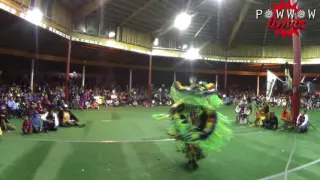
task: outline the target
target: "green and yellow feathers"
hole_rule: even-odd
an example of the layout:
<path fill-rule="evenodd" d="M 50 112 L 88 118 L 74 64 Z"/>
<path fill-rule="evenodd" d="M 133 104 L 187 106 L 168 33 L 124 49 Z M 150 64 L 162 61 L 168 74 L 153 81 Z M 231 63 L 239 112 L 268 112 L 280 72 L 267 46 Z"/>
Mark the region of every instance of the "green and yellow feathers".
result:
<path fill-rule="evenodd" d="M 204 111 L 209 112 L 217 112 L 217 122 L 213 133 L 209 137 L 204 140 L 198 140 L 190 142 L 185 142 L 191 144 L 195 144 L 205 152 L 213 151 L 219 151 L 222 146 L 230 139 L 232 135 L 232 131 L 229 127 L 229 121 L 227 117 L 216 111 L 222 104 L 222 100 L 218 96 L 218 92 L 214 89 L 214 85 L 213 83 L 198 85 L 191 87 L 182 86 L 179 82 L 175 82 L 171 88 L 171 92 L 170 94 L 175 103 L 172 107 L 169 114 L 153 115 L 153 118 L 158 120 L 165 119 L 171 119 L 173 128 L 167 133 L 171 135 L 183 137 L 195 128 L 192 124 L 190 118 L 190 114 L 191 112 L 195 113 L 199 115 Z"/>

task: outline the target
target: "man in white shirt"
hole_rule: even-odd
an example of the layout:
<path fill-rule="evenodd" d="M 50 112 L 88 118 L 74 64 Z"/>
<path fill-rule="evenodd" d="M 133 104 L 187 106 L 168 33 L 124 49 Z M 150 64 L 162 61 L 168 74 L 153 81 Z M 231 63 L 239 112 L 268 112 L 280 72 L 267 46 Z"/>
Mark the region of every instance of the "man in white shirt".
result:
<path fill-rule="evenodd" d="M 112 92 L 111 99 L 113 107 L 114 106 L 118 106 L 119 104 L 118 97 L 114 89 Z"/>
<path fill-rule="evenodd" d="M 298 115 L 296 124 L 297 130 L 299 133 L 303 133 L 308 131 L 308 121 L 309 119 L 307 113 L 306 115 L 306 110 L 303 110 L 299 116 Z"/>
<path fill-rule="evenodd" d="M 41 116 L 42 121 L 43 119 L 43 124 L 44 132 L 47 133 L 50 131 L 56 131 L 58 130 L 59 122 L 58 117 L 57 119 L 57 114 L 54 113 L 52 108 L 50 108 L 48 112 Z"/>

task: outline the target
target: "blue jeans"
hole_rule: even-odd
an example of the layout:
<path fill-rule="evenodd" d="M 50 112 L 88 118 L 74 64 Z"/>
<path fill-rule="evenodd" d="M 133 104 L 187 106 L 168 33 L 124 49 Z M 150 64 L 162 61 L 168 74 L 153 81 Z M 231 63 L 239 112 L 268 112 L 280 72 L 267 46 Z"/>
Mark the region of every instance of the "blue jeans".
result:
<path fill-rule="evenodd" d="M 43 126 L 44 130 L 51 131 L 56 131 L 59 129 L 56 128 L 54 123 L 51 123 L 43 122 Z"/>
<path fill-rule="evenodd" d="M 302 133 L 307 132 L 308 128 L 308 124 L 301 126 L 298 130 L 299 133 Z"/>

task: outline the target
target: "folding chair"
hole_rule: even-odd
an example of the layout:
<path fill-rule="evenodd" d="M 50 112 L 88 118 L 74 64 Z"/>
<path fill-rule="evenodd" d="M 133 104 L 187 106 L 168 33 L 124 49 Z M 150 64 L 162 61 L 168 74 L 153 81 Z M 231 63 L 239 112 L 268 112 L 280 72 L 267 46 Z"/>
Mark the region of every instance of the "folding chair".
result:
<path fill-rule="evenodd" d="M 28 113 L 26 109 L 24 108 L 22 108 L 22 110 L 19 115 L 19 118 L 22 119 L 25 117 L 23 116 L 28 116 Z"/>
<path fill-rule="evenodd" d="M 8 112 L 7 116 L 8 114 L 8 119 L 17 119 L 17 117 L 14 111 L 10 110 L 7 106 L 6 109 L 7 107 L 7 114 Z"/>

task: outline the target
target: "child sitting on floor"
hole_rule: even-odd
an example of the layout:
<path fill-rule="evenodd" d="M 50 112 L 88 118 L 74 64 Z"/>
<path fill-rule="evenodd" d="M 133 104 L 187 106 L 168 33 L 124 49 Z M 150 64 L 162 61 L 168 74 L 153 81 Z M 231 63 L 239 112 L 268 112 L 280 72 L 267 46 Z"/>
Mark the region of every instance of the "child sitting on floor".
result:
<path fill-rule="evenodd" d="M 24 119 L 22 127 L 22 133 L 23 135 L 27 135 L 32 133 L 32 123 L 30 119 L 26 116 L 25 118 L 24 116 Z"/>
<path fill-rule="evenodd" d="M 42 124 L 40 114 L 39 115 L 38 111 L 35 111 L 31 117 L 32 127 L 33 133 L 38 133 L 42 132 Z"/>

